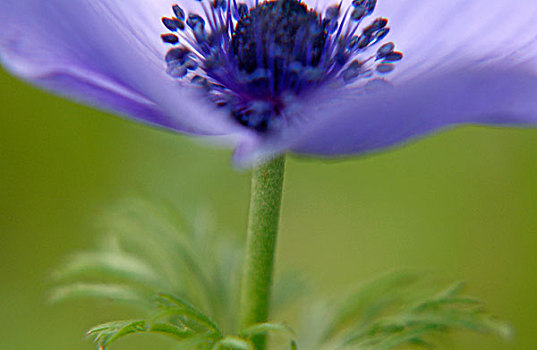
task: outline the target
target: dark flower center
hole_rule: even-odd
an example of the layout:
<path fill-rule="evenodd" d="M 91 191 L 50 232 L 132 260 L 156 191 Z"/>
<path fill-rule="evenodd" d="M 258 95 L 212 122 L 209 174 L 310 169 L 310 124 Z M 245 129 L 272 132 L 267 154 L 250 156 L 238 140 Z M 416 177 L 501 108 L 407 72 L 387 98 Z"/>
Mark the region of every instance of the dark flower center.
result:
<path fill-rule="evenodd" d="M 327 34 L 322 24 L 320 17 L 314 10 L 310 10 L 302 3 L 296 0 L 277 0 L 263 3 L 252 9 L 238 20 L 231 42 L 232 51 L 239 69 L 251 74 L 258 69 L 265 70 L 270 70 L 274 76 L 272 80 L 277 83 L 286 78 L 294 80 L 295 85 L 299 77 L 298 70 L 304 67 L 316 67 L 323 57 Z M 276 93 L 280 91 L 282 86 L 275 86 Z"/>

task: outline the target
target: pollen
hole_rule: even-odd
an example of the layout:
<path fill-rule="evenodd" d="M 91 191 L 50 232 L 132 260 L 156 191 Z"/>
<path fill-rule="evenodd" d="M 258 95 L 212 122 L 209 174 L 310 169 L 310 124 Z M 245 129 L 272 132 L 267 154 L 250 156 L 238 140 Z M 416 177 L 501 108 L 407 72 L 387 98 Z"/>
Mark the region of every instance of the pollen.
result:
<path fill-rule="evenodd" d="M 380 17 L 365 25 L 364 20 L 374 12 L 377 0 L 354 0 L 348 8 L 342 8 L 342 3 L 336 3 L 322 10 L 310 8 L 301 0 L 273 0 L 255 3 L 252 7 L 234 0 L 199 0 L 200 12 L 187 13 L 177 4 L 172 7 L 174 16 L 162 18 L 162 23 L 169 32 L 160 36 L 164 44 L 172 46 L 165 58 L 168 74 L 182 83 L 200 88 L 210 101 L 220 108 L 228 109 L 230 118 L 242 125 L 261 133 L 276 133 L 294 118 L 288 112 L 290 105 L 324 84 L 333 84 L 342 88 L 354 89 L 358 92 L 377 80 L 385 81 L 385 76 L 395 69 L 395 63 L 403 58 L 402 53 L 395 51 L 395 44 L 383 42 L 390 32 L 387 19 Z"/>

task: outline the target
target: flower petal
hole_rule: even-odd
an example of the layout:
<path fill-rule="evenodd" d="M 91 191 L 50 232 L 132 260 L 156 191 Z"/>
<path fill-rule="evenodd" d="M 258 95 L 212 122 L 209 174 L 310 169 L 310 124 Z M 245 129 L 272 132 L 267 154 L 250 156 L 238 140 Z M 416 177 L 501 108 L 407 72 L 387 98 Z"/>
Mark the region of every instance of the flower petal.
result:
<path fill-rule="evenodd" d="M 309 126 L 297 128 L 276 144 L 268 142 L 259 153 L 291 148 L 294 152 L 332 156 L 366 152 L 390 146 L 451 125 L 466 124 L 485 124 L 534 125 L 537 121 L 537 30 L 534 24 L 537 13 L 537 2 L 533 0 L 474 0 L 470 1 L 418 0 L 379 0 L 375 15 L 389 18 L 392 31 L 387 40 L 393 41 L 405 57 L 387 77 L 393 88 L 366 89 L 367 93 L 357 94 L 349 89 L 327 89 L 319 92 L 315 105 L 305 105 L 301 113 Z"/>
<path fill-rule="evenodd" d="M 404 87 L 362 98 L 360 102 L 350 101 L 339 107 L 335 104 L 331 110 L 325 110 L 327 119 L 318 124 L 305 135 L 290 142 L 290 148 L 299 153 L 326 155 L 345 155 L 378 150 L 433 131 L 455 125 L 465 124 L 516 125 L 528 125 L 537 123 L 537 77 L 523 72 L 503 71 L 483 71 L 451 73 L 434 77 L 428 80 L 413 84 L 405 84 Z"/>
<path fill-rule="evenodd" d="M 219 111 L 200 97 L 195 89 L 183 87 L 165 73 L 164 55 L 166 48 L 160 40 L 160 34 L 164 29 L 159 19 L 171 11 L 171 2 L 164 0 L 145 1 L 141 0 L 3 0 L 0 4 L 0 61 L 13 73 L 41 86 L 96 106 L 112 109 L 146 122 L 181 131 L 205 134 L 225 134 L 236 133 L 238 129 L 226 118 L 222 118 Z"/>

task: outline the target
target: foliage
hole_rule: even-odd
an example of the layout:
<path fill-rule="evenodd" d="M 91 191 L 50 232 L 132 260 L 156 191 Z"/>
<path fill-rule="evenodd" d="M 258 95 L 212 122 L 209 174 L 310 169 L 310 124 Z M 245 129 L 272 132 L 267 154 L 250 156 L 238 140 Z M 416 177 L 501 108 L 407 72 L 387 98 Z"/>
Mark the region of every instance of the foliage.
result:
<path fill-rule="evenodd" d="M 408 272 L 392 273 L 362 285 L 344 296 L 315 302 L 312 296 L 304 292 L 306 283 L 295 274 L 285 273 L 275 285 L 273 301 L 275 315 L 286 309 L 294 310 L 301 299 L 306 305 L 302 313 L 300 331 L 297 336 L 285 323 L 269 323 L 257 324 L 241 330 L 236 328 L 239 293 L 240 271 L 243 253 L 243 246 L 230 240 L 229 235 L 218 231 L 210 226 L 211 220 L 201 210 L 181 217 L 173 207 L 164 205 L 156 206 L 145 201 L 132 199 L 121 203 L 112 211 L 105 213 L 102 225 L 105 234 L 98 250 L 74 254 L 53 274 L 59 286 L 52 292 L 52 300 L 57 301 L 85 297 L 109 299 L 139 308 L 147 318 L 110 322 L 93 327 L 88 332 L 101 350 L 125 336 L 137 333 L 160 334 L 176 340 L 179 349 L 218 350 L 255 350 L 250 338 L 262 334 L 272 335 L 274 349 L 334 350 L 372 350 L 427 349 L 437 343 L 441 336 L 456 330 L 466 330 L 482 333 L 494 333 L 504 337 L 509 335 L 509 327 L 493 318 L 485 312 L 481 302 L 463 294 L 463 283 L 458 283 L 439 293 L 429 293 L 419 274 Z"/>
<path fill-rule="evenodd" d="M 345 297 L 316 304 L 314 307 L 308 306 L 300 340 L 305 349 L 379 350 L 412 349 L 431 349 L 444 336 L 456 330 L 464 330 L 488 334 L 494 334 L 507 339 L 511 333 L 510 326 L 497 320 L 488 314 L 479 300 L 463 294 L 464 283 L 457 283 L 438 293 L 431 295 L 419 274 L 410 272 L 397 271 L 364 284 Z"/>

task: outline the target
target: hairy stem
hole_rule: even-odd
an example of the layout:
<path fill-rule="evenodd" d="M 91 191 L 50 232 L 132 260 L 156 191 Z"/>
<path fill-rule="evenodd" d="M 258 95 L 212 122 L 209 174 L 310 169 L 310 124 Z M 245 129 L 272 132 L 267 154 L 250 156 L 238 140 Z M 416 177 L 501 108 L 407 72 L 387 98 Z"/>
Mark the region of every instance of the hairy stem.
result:
<path fill-rule="evenodd" d="M 241 291 L 241 298 L 240 323 L 243 328 L 253 324 L 267 321 L 270 309 L 270 300 L 275 251 L 282 196 L 285 162 L 285 157 L 281 156 L 267 163 L 256 167 L 252 176 L 251 196 L 247 236 L 246 256 L 244 262 Z M 256 350 L 266 350 L 266 338 L 261 336 L 253 339 Z"/>

